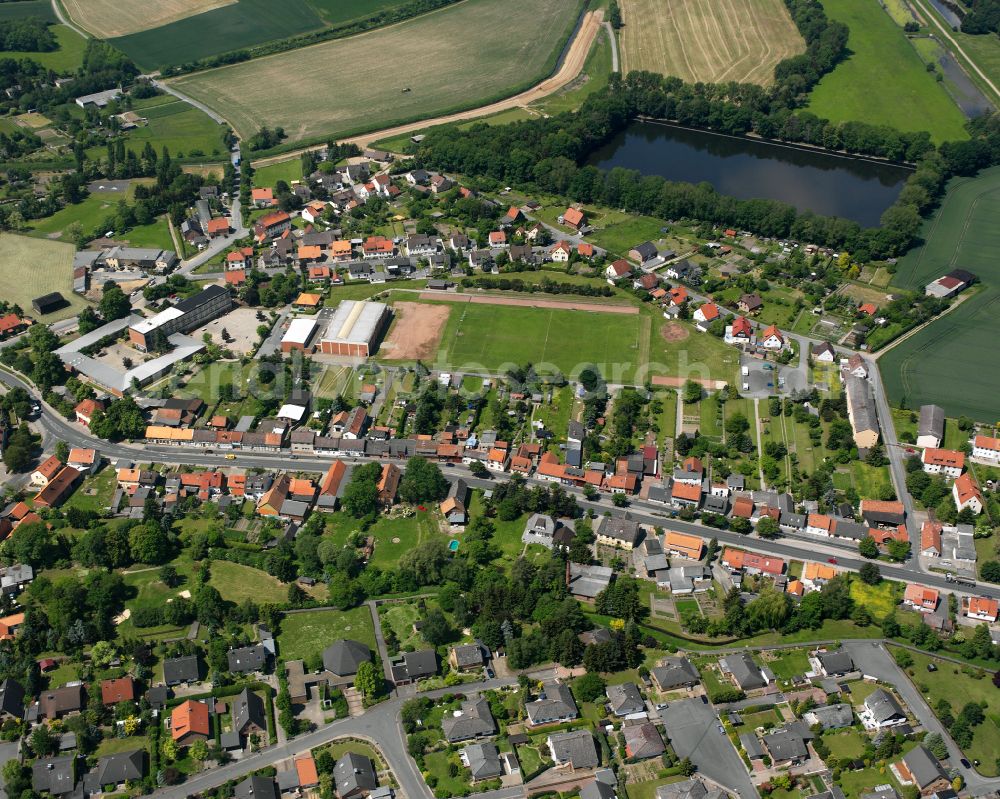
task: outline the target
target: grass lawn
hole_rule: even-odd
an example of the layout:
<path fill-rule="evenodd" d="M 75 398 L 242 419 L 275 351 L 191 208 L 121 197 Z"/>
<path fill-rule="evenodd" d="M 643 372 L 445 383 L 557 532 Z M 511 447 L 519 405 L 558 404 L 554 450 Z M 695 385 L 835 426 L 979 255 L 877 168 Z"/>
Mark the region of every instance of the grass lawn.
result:
<path fill-rule="evenodd" d="M 57 24 L 50 27 L 56 39 L 58 46 L 56 50 L 49 52 L 24 52 L 14 51 L 4 52 L 3 57 L 18 60 L 24 58 L 32 60 L 46 68 L 58 73 L 75 72 L 82 64 L 84 50 L 86 46 L 86 40 L 66 25 Z"/>
<path fill-rule="evenodd" d="M 114 216 L 117 203 L 132 194 L 125 195 L 107 192 L 94 192 L 80 203 L 68 205 L 50 216 L 30 221 L 32 234 L 49 238 L 62 238 L 67 228 L 74 223 L 79 223 L 85 234 L 97 232 L 98 228 L 103 228 L 107 219 Z"/>
<path fill-rule="evenodd" d="M 857 680 L 847 683 L 850 690 L 850 694 L 849 701 L 856 709 L 862 706 L 864 702 L 870 694 L 879 687 L 874 683 L 861 680 Z"/>
<path fill-rule="evenodd" d="M 169 226 L 165 216 L 157 219 L 150 224 L 133 228 L 123 235 L 131 247 L 153 248 L 168 250 L 175 250 L 174 242 L 170 234 Z"/>
<path fill-rule="evenodd" d="M 543 0 L 470 0 L 464 3 L 357 36 L 326 42 L 302 51 L 283 53 L 181 78 L 175 82 L 178 88 L 220 112 L 241 135 L 251 134 L 263 126 L 284 126 L 290 142 L 315 139 L 322 136 L 373 130 L 463 108 L 473 108 L 529 87 L 551 71 L 576 19 L 580 4 Z M 346 62 L 359 66 L 332 82 L 328 76 Z M 496 30 L 518 27 L 522 33 L 513 40 L 493 35 Z M 454 81 L 454 63 L 463 63 L 462 80 Z"/>
<path fill-rule="evenodd" d="M 805 674 L 809 670 L 808 655 L 805 649 L 778 651 L 776 659 L 767 661 L 767 665 L 779 679 L 790 680 L 796 676 Z"/>
<path fill-rule="evenodd" d="M 146 143 L 150 142 L 158 154 L 164 146 L 168 148 L 174 158 L 225 157 L 228 151 L 223 140 L 224 127 L 215 122 L 207 114 L 172 95 L 167 94 L 133 103 L 135 112 L 148 119 L 148 124 L 127 132 L 126 148 L 140 154 Z"/>
<path fill-rule="evenodd" d="M 532 420 L 542 422 L 545 430 L 552 434 L 553 438 L 548 441 L 551 446 L 566 441 L 567 425 L 572 413 L 574 404 L 573 389 L 568 385 L 553 391 L 552 402 L 547 404 L 542 404 L 534 409 Z"/>
<path fill-rule="evenodd" d="M 719 413 L 719 403 L 716 395 L 714 394 L 702 399 L 699 404 L 700 422 L 700 431 L 701 435 L 712 438 L 721 440 L 722 434 L 722 428 Z"/>
<path fill-rule="evenodd" d="M 662 413 L 656 418 L 651 419 L 657 426 L 657 446 L 661 448 L 666 438 L 674 438 L 676 434 L 677 406 L 678 398 L 676 392 L 670 388 L 656 393 L 655 397 L 663 406 Z"/>
<path fill-rule="evenodd" d="M 30 300 L 52 291 L 59 291 L 69 304 L 62 308 L 42 316 L 40 321 L 50 323 L 76 314 L 89 303 L 73 292 L 72 263 L 75 248 L 72 244 L 40 239 L 0 232 L 0 295 L 9 302 L 19 304 L 26 313 L 37 319 Z"/>
<path fill-rule="evenodd" d="M 694 613 L 700 615 L 700 606 L 696 599 L 677 599 L 674 604 L 678 614 L 683 614 Z"/>
<path fill-rule="evenodd" d="M 254 185 L 260 187 L 274 187 L 279 180 L 283 180 L 289 184 L 303 178 L 301 161 L 299 157 L 294 158 L 256 169 L 253 178 Z"/>
<path fill-rule="evenodd" d="M 521 766 L 521 770 L 524 777 L 527 778 L 537 773 L 542 767 L 543 761 L 538 749 L 532 746 L 524 745 L 516 746 L 516 754 Z"/>
<path fill-rule="evenodd" d="M 426 613 L 418 608 L 415 600 L 407 602 L 390 603 L 384 606 L 386 610 L 379 615 L 384 632 L 387 626 L 392 629 L 396 636 L 401 651 L 424 648 L 427 644 L 420 632 L 413 631 L 413 624 L 421 619 Z"/>
<path fill-rule="evenodd" d="M 957 716 L 962 707 L 969 702 L 987 704 L 984 723 L 973 728 L 974 734 L 973 743 L 963 752 L 968 759 L 982 761 L 978 769 L 985 776 L 997 776 L 997 754 L 1000 750 L 1000 709 L 996 701 L 996 691 L 988 672 L 970 667 L 963 667 L 922 653 L 911 652 L 915 664 L 906 671 L 933 710 L 940 699 L 946 699 L 953 708 L 953 715 Z M 937 667 L 937 671 L 929 672 L 926 666 L 933 662 Z"/>
<path fill-rule="evenodd" d="M 147 749 L 149 738 L 144 735 L 121 738 L 116 737 L 103 739 L 99 744 L 94 754 L 97 757 L 102 757 L 113 754 L 132 751 L 140 749 Z"/>
<path fill-rule="evenodd" d="M 657 218 L 645 216 L 626 216 L 618 220 L 601 226 L 597 226 L 594 232 L 588 235 L 588 240 L 614 255 L 623 256 L 639 241 L 648 240 L 655 241 L 661 236 L 665 223 Z"/>
<path fill-rule="evenodd" d="M 878 499 L 884 489 L 892 487 L 892 482 L 888 466 L 882 467 L 874 467 L 860 461 L 853 461 L 850 465 L 851 476 L 855 488 L 862 499 Z"/>
<path fill-rule="evenodd" d="M 781 722 L 782 717 L 774 707 L 754 713 L 746 714 L 741 714 L 746 729 L 753 730 L 768 723 L 775 725 Z"/>
<path fill-rule="evenodd" d="M 327 610 L 318 610 L 287 614 L 283 617 L 278 638 L 279 655 L 286 660 L 303 659 L 320 653 L 334 641 L 341 638 L 349 638 L 367 644 L 375 653 L 376 647 L 373 624 L 368 606 L 364 605 L 347 611 Z"/>
<path fill-rule="evenodd" d="M 449 796 L 462 796 L 469 790 L 469 770 L 462 766 L 457 751 L 453 754 L 444 750 L 425 754 L 426 771 L 436 776 L 438 781 L 435 790 L 445 792 Z M 458 773 L 454 776 L 450 775 L 449 766 L 453 763 L 459 766 Z"/>
<path fill-rule="evenodd" d="M 412 516 L 392 519 L 382 516 L 369 532 L 375 536 L 375 550 L 370 562 L 374 566 L 386 570 L 395 568 L 401 555 L 434 536 L 441 535 L 437 526 L 436 508 L 425 511 L 418 511 Z"/>
<path fill-rule="evenodd" d="M 92 477 L 87 479 L 64 504 L 63 510 L 74 507 L 81 510 L 99 512 L 108 508 L 113 497 L 117 481 L 115 470 L 108 465 Z"/>
<path fill-rule="evenodd" d="M 923 62 L 902 31 L 879 5 L 865 0 L 824 0 L 823 8 L 831 18 L 847 24 L 850 30 L 848 45 L 851 55 L 821 80 L 811 94 L 808 109 L 818 115 L 836 122 L 856 120 L 874 124 L 890 125 L 904 131 L 929 131 L 935 143 L 968 138 L 964 128 L 965 118 L 941 84 L 927 71 Z M 882 66 L 891 62 L 894 68 L 887 74 Z"/>
<path fill-rule="evenodd" d="M 925 284 L 958 266 L 977 274 L 982 285 L 944 318 L 929 325 L 883 355 L 880 368 L 889 397 L 897 406 L 904 398 L 908 407 L 917 408 L 926 402 L 941 405 L 950 419 L 963 415 L 991 423 L 996 420 L 995 383 L 992 377 L 1000 366 L 1000 354 L 980 345 L 1000 335 L 1000 316 L 997 312 L 1000 271 L 994 254 L 1000 243 L 1000 229 L 991 221 L 1000 218 L 1000 168 L 995 167 L 980 173 L 975 179 L 953 179 L 937 212 L 925 223 L 920 234 L 924 243 L 900 258 L 893 284 L 910 291 L 921 291 Z"/>
<path fill-rule="evenodd" d="M 279 603 L 286 602 L 288 597 L 288 586 L 277 579 L 255 568 L 223 560 L 212 561 L 210 583 L 219 591 L 223 599 L 239 604 L 248 599 L 252 599 L 256 602 L 266 602 Z"/>
<path fill-rule="evenodd" d="M 894 610 L 901 598 L 900 594 L 901 584 L 893 581 L 885 580 L 873 587 L 856 578 L 851 580 L 850 587 L 850 595 L 856 604 L 865 606 L 875 619 L 880 619 Z"/>
<path fill-rule="evenodd" d="M 837 758 L 859 758 L 864 751 L 866 740 L 857 730 L 844 730 L 830 731 L 823 736 L 824 741 L 833 756 Z"/>
<path fill-rule="evenodd" d="M 627 785 L 627 790 L 629 799 L 655 799 L 656 793 L 656 789 L 661 786 L 686 780 L 681 774 L 666 778 L 653 780 L 629 783 Z"/>

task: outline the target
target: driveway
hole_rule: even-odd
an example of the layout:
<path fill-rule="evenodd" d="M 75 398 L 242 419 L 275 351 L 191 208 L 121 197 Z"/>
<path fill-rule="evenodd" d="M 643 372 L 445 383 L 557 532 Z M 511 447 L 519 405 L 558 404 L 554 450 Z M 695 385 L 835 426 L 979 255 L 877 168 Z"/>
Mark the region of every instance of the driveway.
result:
<path fill-rule="evenodd" d="M 743 799 L 756 799 L 758 794 L 740 757 L 727 736 L 719 732 L 720 722 L 713 707 L 699 698 L 694 698 L 670 703 L 659 712 L 675 751 L 680 758 L 688 757 L 698 770 L 714 781 L 731 789 Z"/>
<path fill-rule="evenodd" d="M 18 756 L 19 742 L 0 742 L 0 770 L 8 762 L 17 758 Z M 0 784 L 0 799 L 7 799 L 7 795 L 1 781 Z"/>

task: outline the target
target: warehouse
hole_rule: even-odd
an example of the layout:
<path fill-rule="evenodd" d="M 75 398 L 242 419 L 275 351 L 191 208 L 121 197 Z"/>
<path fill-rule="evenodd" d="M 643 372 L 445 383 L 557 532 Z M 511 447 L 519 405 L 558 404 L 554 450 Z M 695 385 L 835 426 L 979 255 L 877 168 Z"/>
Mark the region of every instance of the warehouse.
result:
<path fill-rule="evenodd" d="M 379 341 L 387 326 L 390 318 L 389 308 L 385 304 L 366 301 L 356 301 L 344 300 L 337 308 L 320 342 L 320 349 L 323 354 L 356 357 L 369 357 L 377 350 Z"/>
<path fill-rule="evenodd" d="M 294 350 L 307 352 L 317 326 L 316 320 L 311 318 L 298 318 L 292 320 L 281 341 L 281 351 L 285 354 Z"/>
<path fill-rule="evenodd" d="M 228 312 L 232 307 L 232 299 L 227 289 L 218 285 L 210 285 L 196 294 L 183 300 L 153 316 L 130 326 L 129 337 L 132 344 L 137 348 L 148 351 L 155 336 L 160 336 L 164 339 L 174 333 L 186 333 Z"/>

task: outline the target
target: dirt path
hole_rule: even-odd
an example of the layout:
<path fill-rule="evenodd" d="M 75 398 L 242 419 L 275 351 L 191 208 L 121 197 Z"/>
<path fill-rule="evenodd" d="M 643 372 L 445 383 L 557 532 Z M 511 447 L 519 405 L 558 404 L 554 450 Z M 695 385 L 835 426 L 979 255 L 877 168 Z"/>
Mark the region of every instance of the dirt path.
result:
<path fill-rule="evenodd" d="M 381 139 L 394 137 L 420 129 L 474 119 L 519 107 L 523 107 L 540 100 L 565 87 L 579 76 L 584 66 L 587 56 L 603 22 L 603 11 L 599 9 L 586 14 L 557 72 L 530 89 L 501 101 L 465 111 L 371 132 L 339 141 L 357 144 L 362 149 Z M 278 155 L 251 161 L 255 169 L 299 157 L 302 153 L 322 149 L 326 145 L 317 145 Z"/>
<path fill-rule="evenodd" d="M 682 388 L 688 379 L 700 384 L 707 389 L 714 390 L 718 390 L 724 387 L 727 383 L 723 380 L 719 380 L 700 378 L 687 378 L 659 375 L 651 377 L 651 382 L 653 385 L 677 388 Z"/>
<path fill-rule="evenodd" d="M 419 299 L 424 300 L 507 306 L 513 306 L 565 310 L 576 310 L 597 313 L 610 313 L 628 315 L 636 315 L 640 312 L 636 306 L 614 305 L 604 305 L 595 303 L 563 302 L 554 300 L 510 298 L 490 295 L 476 296 L 464 294 L 448 294 L 433 292 L 420 292 Z"/>

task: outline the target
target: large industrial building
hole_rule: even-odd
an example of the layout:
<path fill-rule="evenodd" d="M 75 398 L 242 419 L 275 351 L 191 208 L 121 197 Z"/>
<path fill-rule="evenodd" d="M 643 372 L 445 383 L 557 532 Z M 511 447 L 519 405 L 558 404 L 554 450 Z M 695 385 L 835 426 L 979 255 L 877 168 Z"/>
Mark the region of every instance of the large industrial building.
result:
<path fill-rule="evenodd" d="M 345 300 L 339 304 L 320 342 L 320 350 L 323 354 L 356 357 L 370 357 L 377 349 L 380 338 L 387 328 L 391 314 L 387 305 L 375 302 Z"/>
<path fill-rule="evenodd" d="M 232 309 L 232 299 L 227 289 L 219 285 L 209 285 L 198 293 L 173 305 L 150 318 L 129 326 L 129 338 L 134 347 L 148 351 L 154 336 L 161 335 L 165 338 L 175 333 L 185 333 L 209 322 Z"/>

